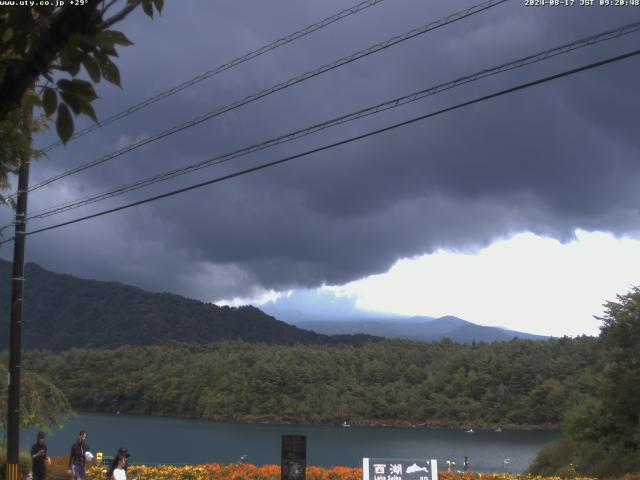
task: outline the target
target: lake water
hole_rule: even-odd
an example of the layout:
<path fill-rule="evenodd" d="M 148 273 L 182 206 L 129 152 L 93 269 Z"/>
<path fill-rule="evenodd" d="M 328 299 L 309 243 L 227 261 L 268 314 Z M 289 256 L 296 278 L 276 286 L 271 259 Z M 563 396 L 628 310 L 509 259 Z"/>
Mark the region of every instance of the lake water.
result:
<path fill-rule="evenodd" d="M 307 436 L 307 464 L 322 466 L 361 466 L 361 457 L 438 458 L 440 471 L 446 467 L 445 460 L 450 457 L 456 461 L 457 468 L 461 468 L 464 456 L 468 456 L 471 470 L 483 472 L 509 472 L 518 473 L 524 471 L 544 444 L 559 437 L 557 432 L 493 431 L 477 431 L 472 434 L 460 430 L 378 427 L 341 427 L 297 425 L 232 424 L 159 417 L 82 413 L 75 417 L 67 420 L 63 429 L 57 429 L 46 437 L 51 455 L 66 454 L 80 430 L 88 431 L 88 443 L 94 452 L 101 451 L 108 455 L 114 455 L 120 445 L 129 448 L 132 463 L 155 464 L 159 463 L 192 464 L 220 462 L 227 463 L 237 461 L 242 454 L 247 454 L 247 462 L 257 464 L 279 464 L 281 439 L 282 434 L 301 434 Z M 35 431 L 25 428 L 21 433 L 21 445 L 26 448 L 35 442 Z"/>

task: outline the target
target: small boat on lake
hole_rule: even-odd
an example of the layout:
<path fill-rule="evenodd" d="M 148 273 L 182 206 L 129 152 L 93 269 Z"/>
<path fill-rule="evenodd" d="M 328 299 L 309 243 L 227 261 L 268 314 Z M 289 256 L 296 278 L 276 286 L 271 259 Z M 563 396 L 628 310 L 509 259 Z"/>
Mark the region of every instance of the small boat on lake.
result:
<path fill-rule="evenodd" d="M 351 425 L 346 421 L 344 421 L 342 425 L 342 427 L 351 427 Z"/>
<path fill-rule="evenodd" d="M 464 432 L 466 433 L 470 433 L 470 434 L 474 433 L 474 430 L 471 428 L 470 428 Z"/>

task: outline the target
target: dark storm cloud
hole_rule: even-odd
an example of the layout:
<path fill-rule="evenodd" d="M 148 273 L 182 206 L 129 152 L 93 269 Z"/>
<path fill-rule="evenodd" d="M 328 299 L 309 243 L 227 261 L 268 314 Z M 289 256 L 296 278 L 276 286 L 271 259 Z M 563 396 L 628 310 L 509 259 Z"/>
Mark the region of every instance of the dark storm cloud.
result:
<path fill-rule="evenodd" d="M 29 238 L 28 258 L 52 269 L 96 278 L 117 280 L 156 290 L 166 290 L 210 300 L 258 294 L 262 290 L 342 283 L 388 269 L 397 259 L 431 252 L 438 248 L 472 250 L 523 229 L 568 240 L 576 228 L 606 230 L 618 234 L 637 233 L 640 171 L 636 114 L 640 106 L 638 60 L 631 60 L 461 110 L 367 140 L 181 196 Z M 394 97 L 632 21 L 640 11 L 578 7 L 528 8 L 517 0 L 380 53 L 247 106 L 33 194 L 29 206 L 33 210 L 213 156 Z M 163 17 L 152 22 L 138 14 L 121 27 L 137 44 L 122 51 L 120 62 L 125 88 L 102 87 L 98 111 L 105 116 L 345 7 L 345 2 L 169 2 Z M 473 4 L 469 2 L 390 1 L 201 84 L 56 151 L 34 168 L 34 181 L 93 158 L 350 53 Z M 545 75 L 635 48 L 639 34 L 460 88 L 383 115 L 340 127 L 219 168 L 210 169 L 125 197 L 133 200 L 334 141 Z M 125 202 L 124 197 L 53 219 L 66 219 Z M 49 222 L 33 222 L 33 229 Z"/>

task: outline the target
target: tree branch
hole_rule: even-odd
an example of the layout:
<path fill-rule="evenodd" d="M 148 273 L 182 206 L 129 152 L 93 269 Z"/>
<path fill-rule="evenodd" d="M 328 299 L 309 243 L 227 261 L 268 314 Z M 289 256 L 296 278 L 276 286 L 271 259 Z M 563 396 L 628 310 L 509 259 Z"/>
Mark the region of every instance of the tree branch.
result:
<path fill-rule="evenodd" d="M 102 14 L 106 13 L 106 11 L 110 9 L 113 5 L 117 3 L 120 0 L 112 0 L 106 4 L 103 8 L 102 10 Z M 105 2 L 105 0 L 103 0 L 103 5 Z"/>
<path fill-rule="evenodd" d="M 98 30 L 102 31 L 106 30 L 116 23 L 122 20 L 142 3 L 142 0 L 135 0 L 128 5 L 124 8 L 118 13 L 114 15 L 110 18 L 97 26 Z"/>

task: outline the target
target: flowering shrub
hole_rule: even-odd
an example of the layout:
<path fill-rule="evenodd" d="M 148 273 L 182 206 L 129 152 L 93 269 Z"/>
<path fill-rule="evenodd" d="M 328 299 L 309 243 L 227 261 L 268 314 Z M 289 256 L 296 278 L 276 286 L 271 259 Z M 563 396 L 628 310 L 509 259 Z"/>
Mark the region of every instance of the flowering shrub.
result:
<path fill-rule="evenodd" d="M 259 466 L 242 463 L 233 464 L 218 464 L 179 466 L 164 465 L 156 466 L 133 465 L 129 467 L 127 477 L 139 480 L 280 480 L 280 465 L 267 465 Z M 362 468 L 343 467 L 339 466 L 328 468 L 309 466 L 306 471 L 306 480 L 362 480 Z M 561 480 L 560 477 L 537 477 L 525 475 L 493 474 L 469 473 L 461 474 L 450 472 L 439 472 L 439 480 Z M 106 480 L 101 470 L 105 467 L 91 466 L 87 472 L 87 480 Z M 571 480 L 595 480 L 593 479 L 576 477 Z M 630 477 L 623 480 L 640 480 L 636 477 Z"/>
<path fill-rule="evenodd" d="M 182 466 L 175 466 L 165 465 L 155 466 L 133 465 L 129 467 L 127 477 L 142 480 L 280 480 L 280 465 L 267 465 L 259 466 L 241 463 L 233 464 L 217 464 Z M 360 480 L 362 476 L 361 468 L 339 467 L 326 468 L 311 466 L 307 468 L 307 480 Z M 106 480 L 102 471 L 104 467 L 92 466 L 87 471 L 87 479 L 92 480 Z"/>
<path fill-rule="evenodd" d="M 127 478 L 141 480 L 280 480 L 280 465 L 266 465 L 260 466 L 244 463 L 222 464 L 215 464 L 178 466 L 166 465 L 155 466 L 131 465 L 128 470 Z M 438 473 L 438 480 L 567 480 L 560 477 L 549 477 L 493 473 L 477 473 L 473 472 L 461 473 L 442 471 Z M 306 480 L 362 480 L 362 468 L 335 466 L 331 468 L 308 466 L 306 470 Z M 68 456 L 52 457 L 52 463 L 48 470 L 50 480 L 70 480 L 67 474 Z M 87 480 L 108 480 L 103 472 L 106 467 L 93 465 L 87 469 Z M 640 480 L 640 473 L 628 473 L 619 480 Z M 575 476 L 571 475 L 570 480 L 598 480 L 593 478 Z"/>

